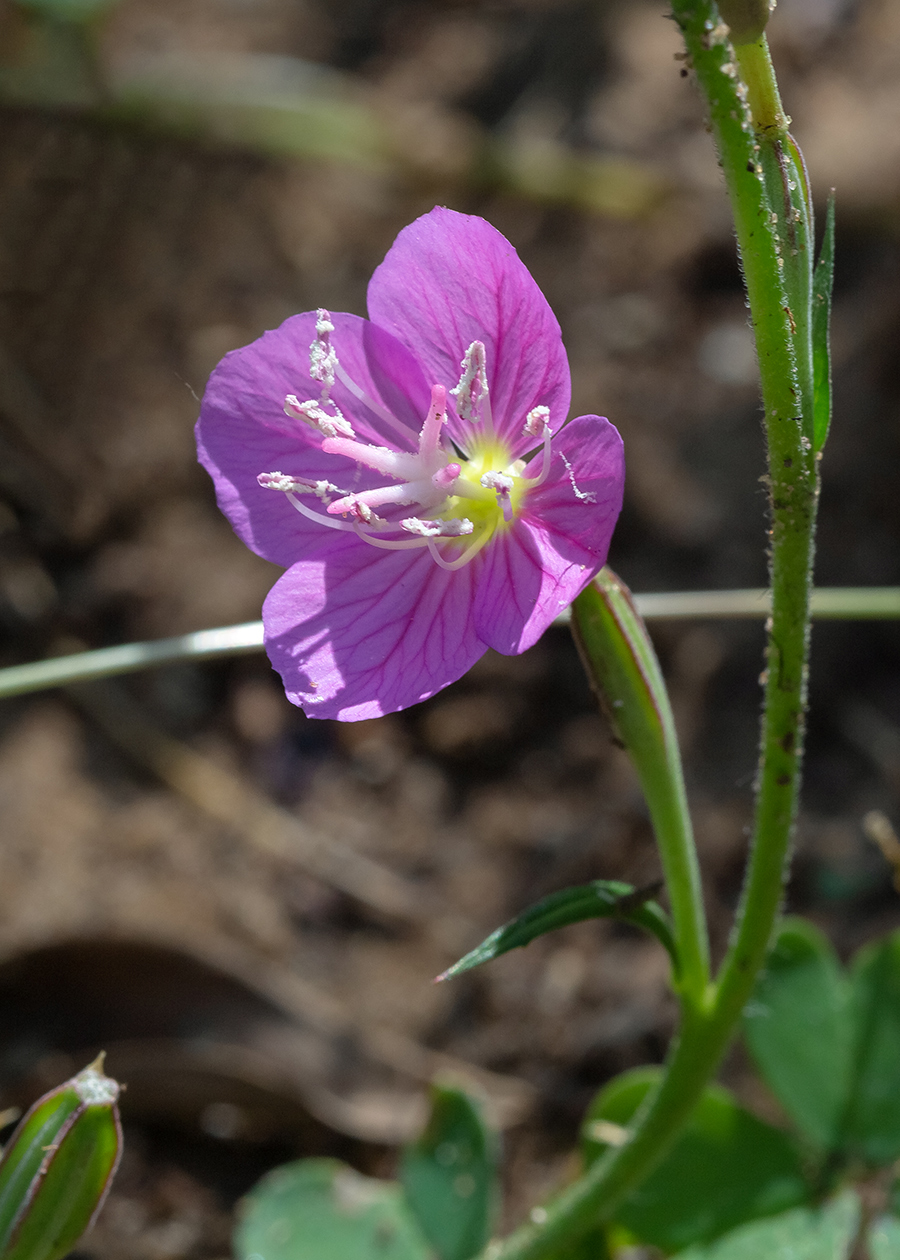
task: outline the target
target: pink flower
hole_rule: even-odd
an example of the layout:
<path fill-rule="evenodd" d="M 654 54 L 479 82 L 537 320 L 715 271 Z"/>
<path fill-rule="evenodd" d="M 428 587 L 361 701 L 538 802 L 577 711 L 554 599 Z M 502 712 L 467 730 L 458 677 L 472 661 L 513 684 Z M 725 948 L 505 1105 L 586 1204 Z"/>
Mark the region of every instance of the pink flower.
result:
<path fill-rule="evenodd" d="M 371 322 L 349 314 L 297 314 L 249 346 L 226 355 L 209 380 L 197 426 L 199 458 L 214 479 L 219 505 L 245 543 L 264 558 L 286 567 L 262 609 L 267 650 L 291 700 L 312 716 L 356 720 L 393 712 L 427 698 L 464 674 L 488 647 L 513 655 L 530 647 L 603 565 L 622 500 L 624 470 L 621 439 L 607 419 L 586 415 L 564 425 L 570 398 L 570 373 L 557 322 L 535 282 L 503 236 L 482 219 L 438 207 L 402 231 L 367 289 Z"/>

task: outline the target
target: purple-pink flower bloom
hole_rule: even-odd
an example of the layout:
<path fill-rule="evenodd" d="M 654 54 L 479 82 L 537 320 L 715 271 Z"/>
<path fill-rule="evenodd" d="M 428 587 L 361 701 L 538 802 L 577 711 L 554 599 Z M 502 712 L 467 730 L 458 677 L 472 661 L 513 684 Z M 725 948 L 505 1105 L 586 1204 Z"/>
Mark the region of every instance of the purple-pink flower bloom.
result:
<path fill-rule="evenodd" d="M 222 360 L 209 381 L 197 426 L 199 458 L 214 479 L 219 505 L 245 543 L 263 557 L 287 568 L 263 604 L 266 648 L 291 700 L 312 716 L 353 720 L 375 717 L 421 701 L 463 675 L 488 647 L 513 655 L 530 647 L 603 565 L 622 500 L 624 472 L 621 438 L 608 420 L 589 414 L 564 425 L 570 399 L 570 374 L 557 322 L 538 287 L 506 238 L 481 219 L 438 207 L 402 231 L 368 286 L 369 320 L 322 310 L 298 315 Z"/>

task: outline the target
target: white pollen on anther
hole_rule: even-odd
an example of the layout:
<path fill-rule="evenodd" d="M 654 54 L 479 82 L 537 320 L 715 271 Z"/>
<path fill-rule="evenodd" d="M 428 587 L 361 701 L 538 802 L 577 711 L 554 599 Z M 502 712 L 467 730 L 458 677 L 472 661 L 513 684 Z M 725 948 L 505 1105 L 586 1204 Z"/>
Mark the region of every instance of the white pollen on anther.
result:
<path fill-rule="evenodd" d="M 300 420 L 319 430 L 326 437 L 335 437 L 339 436 L 351 438 L 355 436 L 353 428 L 335 407 L 336 414 L 332 415 L 324 411 L 321 405 L 313 400 L 301 402 L 293 394 L 285 397 L 284 412 L 291 418 Z"/>
<path fill-rule="evenodd" d="M 593 493 L 582 491 L 577 485 L 572 467 L 566 456 L 560 451 L 559 453 L 566 468 L 569 480 L 576 498 L 583 502 L 597 503 L 596 497 Z"/>
<path fill-rule="evenodd" d="M 287 493 L 314 494 L 324 502 L 328 502 L 331 496 L 346 494 L 340 488 L 326 480 L 309 480 L 296 478 L 278 471 L 258 474 L 257 481 L 261 488 Z"/>
<path fill-rule="evenodd" d="M 486 355 L 484 343 L 475 340 L 468 348 L 460 365 L 463 370 L 458 384 L 449 392 L 455 398 L 459 415 L 462 419 L 477 422 L 483 419 L 482 409 L 488 398 L 489 390 L 486 374 Z"/>
<path fill-rule="evenodd" d="M 493 471 L 489 471 L 480 478 L 480 483 L 485 489 L 494 490 L 499 496 L 508 496 L 512 489 L 514 484 L 514 479 L 503 473 Z"/>
<path fill-rule="evenodd" d="M 335 330 L 329 312 L 322 307 L 317 311 L 316 338 L 310 345 L 310 377 L 323 385 L 322 401 L 326 401 L 334 385 L 338 362 L 336 353 L 330 342 L 330 333 Z"/>
<path fill-rule="evenodd" d="M 466 518 L 456 518 L 444 521 L 424 519 L 412 517 L 404 519 L 400 523 L 401 527 L 407 532 L 420 537 L 430 538 L 446 537 L 450 538 L 471 535 L 474 529 L 473 522 Z"/>
<path fill-rule="evenodd" d="M 294 478 L 279 471 L 258 474 L 257 481 L 261 488 L 285 492 L 292 491 L 296 484 Z"/>
<path fill-rule="evenodd" d="M 538 437 L 544 436 L 544 429 L 548 426 L 550 413 L 547 406 L 536 406 L 527 414 L 522 434 Z"/>

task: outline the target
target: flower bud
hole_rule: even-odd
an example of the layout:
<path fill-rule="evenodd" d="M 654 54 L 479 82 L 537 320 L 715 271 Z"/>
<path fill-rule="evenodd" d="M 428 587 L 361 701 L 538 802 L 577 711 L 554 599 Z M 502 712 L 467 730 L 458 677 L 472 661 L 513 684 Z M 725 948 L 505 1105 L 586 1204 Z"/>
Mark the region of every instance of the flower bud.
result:
<path fill-rule="evenodd" d="M 0 1159 L 0 1260 L 62 1260 L 92 1223 L 106 1195 L 120 1157 L 122 1140 L 117 1104 L 119 1084 L 102 1074 L 103 1054 L 93 1064 L 37 1101 L 22 1119 Z"/>

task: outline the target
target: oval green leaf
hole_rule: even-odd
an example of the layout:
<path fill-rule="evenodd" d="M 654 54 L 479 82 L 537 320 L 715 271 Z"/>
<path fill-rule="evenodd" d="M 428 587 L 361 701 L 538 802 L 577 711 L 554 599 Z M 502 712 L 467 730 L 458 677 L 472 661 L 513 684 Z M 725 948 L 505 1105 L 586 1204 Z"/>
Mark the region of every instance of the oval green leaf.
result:
<path fill-rule="evenodd" d="M 850 1152 L 870 1164 L 879 1165 L 890 1163 L 900 1155 L 900 936 L 898 932 L 861 950 L 854 960 L 852 971 L 853 999 L 856 1028 L 855 1078 L 843 1138 Z"/>
<path fill-rule="evenodd" d="M 746 1225 L 733 1231 L 710 1246 L 694 1247 L 679 1253 L 679 1260 L 847 1260 L 852 1249 L 859 1219 L 859 1204 L 855 1194 L 848 1192 L 817 1208 L 799 1208 L 769 1219 Z"/>
<path fill-rule="evenodd" d="M 680 1138 L 667 1156 L 616 1213 L 616 1221 L 642 1240 L 669 1252 L 715 1238 L 743 1222 L 776 1213 L 807 1200 L 810 1192 L 803 1175 L 797 1151 L 788 1136 L 742 1109 L 726 1089 L 712 1085 L 705 1092 Z M 592 1104 L 583 1130 L 585 1159 L 589 1164 L 625 1134 L 628 1124 L 659 1076 L 659 1069 L 651 1068 L 625 1073 L 606 1086 Z"/>
<path fill-rule="evenodd" d="M 744 1013 L 744 1033 L 749 1050 L 766 1082 L 805 1137 L 817 1147 L 829 1151 L 838 1145 L 851 1082 L 854 1037 L 850 983 L 826 937 L 811 924 L 800 919 L 784 921 L 752 998 Z"/>
<path fill-rule="evenodd" d="M 441 1260 L 469 1260 L 483 1249 L 490 1236 L 497 1195 L 496 1184 L 497 1145 L 494 1136 L 487 1128 L 475 1103 L 463 1091 L 436 1084 L 432 1089 L 430 1118 L 422 1137 L 404 1151 L 401 1162 L 400 1179 L 406 1193 L 408 1203 L 424 1234 Z"/>
<path fill-rule="evenodd" d="M 408 1208 L 399 1185 L 365 1177 L 336 1159 L 308 1159 L 282 1166 L 265 1176 L 242 1202 L 234 1241 L 237 1260 L 432 1260 L 432 1254 Z"/>

